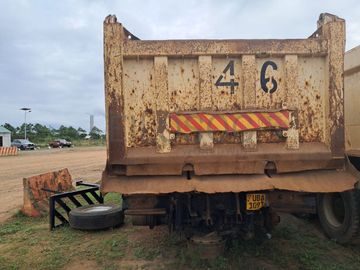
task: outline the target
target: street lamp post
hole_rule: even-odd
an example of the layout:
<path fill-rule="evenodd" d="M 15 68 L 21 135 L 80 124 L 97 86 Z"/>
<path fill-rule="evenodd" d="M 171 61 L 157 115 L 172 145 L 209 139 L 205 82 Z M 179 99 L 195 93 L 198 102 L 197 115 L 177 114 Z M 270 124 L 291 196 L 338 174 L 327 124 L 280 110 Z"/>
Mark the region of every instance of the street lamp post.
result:
<path fill-rule="evenodd" d="M 31 112 L 31 108 L 22 108 L 19 110 L 23 110 L 25 114 L 24 120 L 25 128 L 25 141 L 27 138 L 27 126 L 26 115 L 28 111 L 30 113 Z"/>

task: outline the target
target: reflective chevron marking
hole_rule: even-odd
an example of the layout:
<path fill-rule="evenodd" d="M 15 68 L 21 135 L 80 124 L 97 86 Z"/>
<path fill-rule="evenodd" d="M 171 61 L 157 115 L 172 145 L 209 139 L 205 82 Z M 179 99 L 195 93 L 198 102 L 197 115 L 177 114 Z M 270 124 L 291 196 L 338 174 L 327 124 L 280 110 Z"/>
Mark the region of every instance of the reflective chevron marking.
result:
<path fill-rule="evenodd" d="M 16 147 L 0 147 L 0 156 L 14 156 L 18 154 L 18 151 Z"/>
<path fill-rule="evenodd" d="M 171 132 L 185 133 L 200 132 L 223 131 L 230 132 L 263 129 L 288 129 L 290 122 L 289 117 L 290 113 L 286 110 L 274 112 L 250 112 L 228 113 L 184 113 L 171 113 L 169 117 L 170 121 L 170 128 Z"/>

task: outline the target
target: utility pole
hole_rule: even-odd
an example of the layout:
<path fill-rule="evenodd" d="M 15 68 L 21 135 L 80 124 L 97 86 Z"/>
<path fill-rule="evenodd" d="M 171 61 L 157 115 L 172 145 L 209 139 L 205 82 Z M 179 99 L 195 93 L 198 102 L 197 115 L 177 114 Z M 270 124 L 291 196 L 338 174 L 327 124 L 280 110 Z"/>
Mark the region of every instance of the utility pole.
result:
<path fill-rule="evenodd" d="M 31 108 L 22 108 L 19 110 L 23 110 L 25 114 L 24 120 L 25 128 L 25 133 L 24 137 L 26 138 L 24 138 L 26 141 L 27 137 L 27 124 L 26 115 L 28 111 L 30 113 L 31 112 Z"/>

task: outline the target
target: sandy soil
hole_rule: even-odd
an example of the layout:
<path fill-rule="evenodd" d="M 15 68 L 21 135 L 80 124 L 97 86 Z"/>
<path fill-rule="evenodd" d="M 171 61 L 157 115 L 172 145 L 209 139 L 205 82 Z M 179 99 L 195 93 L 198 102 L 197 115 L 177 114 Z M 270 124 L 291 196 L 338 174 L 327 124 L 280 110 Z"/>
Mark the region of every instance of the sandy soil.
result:
<path fill-rule="evenodd" d="M 31 151 L 21 151 L 17 157 L 0 157 L 0 222 L 6 219 L 12 215 L 21 207 L 23 198 L 22 179 L 26 177 L 39 174 L 64 168 L 68 168 L 74 180 L 81 179 L 91 182 L 95 182 L 100 180 L 102 171 L 104 169 L 106 160 L 106 151 L 105 147 L 81 147 L 81 148 L 41 150 Z"/>

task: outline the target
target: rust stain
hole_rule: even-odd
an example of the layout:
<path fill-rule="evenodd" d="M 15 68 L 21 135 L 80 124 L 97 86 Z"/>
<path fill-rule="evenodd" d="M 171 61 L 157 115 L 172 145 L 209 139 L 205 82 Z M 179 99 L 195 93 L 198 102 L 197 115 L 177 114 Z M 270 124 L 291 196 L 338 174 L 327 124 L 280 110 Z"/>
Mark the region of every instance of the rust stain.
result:
<path fill-rule="evenodd" d="M 141 41 L 127 31 L 112 15 L 104 21 L 104 50 L 108 161 L 110 165 L 127 165 L 131 158 L 130 152 L 137 149 L 140 156 L 144 155 L 143 165 L 157 162 L 145 156 L 150 151 L 155 155 L 161 155 L 170 162 L 169 155 L 174 152 L 180 157 L 189 156 L 196 169 L 203 160 L 195 153 L 202 145 L 209 144 L 215 149 L 213 153 L 209 153 L 206 157 L 222 161 L 216 149 L 222 149 L 221 145 L 230 145 L 235 149 L 242 149 L 249 144 L 254 151 L 252 158 L 256 161 L 263 161 L 262 144 L 276 150 L 280 144 L 286 151 L 306 149 L 309 156 L 313 155 L 315 150 L 305 146 L 314 143 L 330 149 L 333 158 L 342 157 L 344 153 L 343 72 L 344 42 L 345 38 L 344 21 L 333 15 L 325 14 L 319 20 L 319 29 L 308 39 L 280 40 L 191 40 Z M 286 134 L 275 130 L 258 130 L 252 133 L 232 132 L 214 132 L 205 141 L 196 134 L 170 134 L 168 115 L 175 112 L 192 112 L 209 111 L 215 113 L 226 111 L 251 110 L 275 110 L 288 109 L 297 113 L 291 132 Z M 276 68 L 271 67 L 262 72 L 265 63 L 270 61 L 276 64 Z M 184 152 L 183 148 L 188 146 L 195 149 L 193 153 Z M 270 154 L 265 160 L 277 161 Z M 322 168 L 326 165 L 318 163 L 317 168 Z M 231 61 L 231 70 L 226 68 Z M 220 79 L 223 85 L 215 83 Z M 129 40 L 128 35 L 135 37 Z M 274 88 L 273 92 L 268 90 Z"/>
<path fill-rule="evenodd" d="M 44 188 L 60 192 L 73 190 L 71 174 L 70 176 L 68 169 L 63 169 L 61 170 L 47 173 L 26 178 L 23 179 L 24 197 L 24 202 L 22 212 L 26 215 L 34 217 L 38 217 L 48 212 L 48 200 L 51 194 L 50 192 L 44 191 L 41 189 Z"/>
<path fill-rule="evenodd" d="M 196 176 L 189 180 L 181 176 L 166 176 L 124 177 L 120 178 L 112 177 L 105 177 L 102 182 L 101 189 L 102 193 L 113 192 L 117 192 L 128 195 L 135 194 L 160 194 L 176 192 L 200 192 L 211 193 L 240 192 L 264 190 L 275 190 L 273 189 L 307 192 L 340 192 L 352 189 L 359 181 L 352 173 L 345 171 L 312 171 L 314 172 L 291 173 L 279 175 L 275 175 L 270 178 L 265 175 L 208 176 Z"/>
<path fill-rule="evenodd" d="M 3 156 L 14 156 L 18 155 L 18 151 L 17 147 L 0 147 L 0 157 Z"/>
<path fill-rule="evenodd" d="M 185 56 L 214 55 L 218 56 L 233 55 L 279 55 L 291 54 L 291 53 L 295 52 L 299 55 L 317 55 L 324 56 L 327 52 L 328 43 L 326 39 L 319 38 L 315 39 L 303 39 L 271 40 L 169 40 L 137 41 L 129 40 L 125 41 L 126 46 L 125 47 L 124 55 L 128 57 L 147 56 Z"/>

